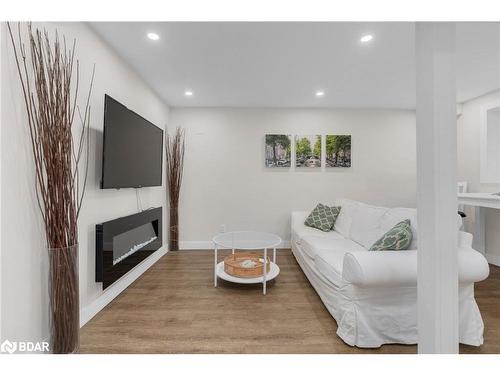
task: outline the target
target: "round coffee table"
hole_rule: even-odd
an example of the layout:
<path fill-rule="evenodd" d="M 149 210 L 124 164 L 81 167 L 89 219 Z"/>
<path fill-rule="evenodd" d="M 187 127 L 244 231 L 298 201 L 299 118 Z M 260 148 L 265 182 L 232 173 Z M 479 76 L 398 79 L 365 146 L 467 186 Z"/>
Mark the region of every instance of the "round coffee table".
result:
<path fill-rule="evenodd" d="M 280 270 L 276 263 L 276 247 L 280 245 L 282 241 L 280 237 L 274 234 L 262 232 L 250 231 L 238 231 L 234 232 L 228 232 L 219 234 L 213 238 L 214 248 L 214 286 L 217 287 L 217 281 L 218 277 L 227 281 L 242 284 L 246 284 L 263 283 L 263 294 L 266 294 L 267 281 L 274 279 L 279 275 Z M 224 270 L 224 262 L 218 262 L 217 254 L 219 249 L 231 249 L 233 254 L 237 250 L 241 250 L 245 251 L 250 250 L 263 250 L 263 259 L 267 259 L 267 249 L 273 249 L 273 260 L 270 264 L 270 269 L 268 273 L 264 272 L 263 276 L 252 278 L 240 278 L 227 274 Z"/>

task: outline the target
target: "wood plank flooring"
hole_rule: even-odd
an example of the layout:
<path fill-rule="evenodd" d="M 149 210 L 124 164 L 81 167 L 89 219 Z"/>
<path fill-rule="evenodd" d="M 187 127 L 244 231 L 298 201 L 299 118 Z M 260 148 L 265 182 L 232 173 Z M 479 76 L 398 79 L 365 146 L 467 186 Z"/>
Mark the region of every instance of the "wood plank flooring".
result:
<path fill-rule="evenodd" d="M 213 253 L 209 251 L 189 251 L 169 252 L 81 329 L 81 353 L 359 353 L 416 353 L 416 345 L 385 345 L 378 349 L 363 349 L 347 346 L 335 333 L 337 326 L 297 264 L 290 250 L 278 250 L 278 263 L 282 271 L 277 279 L 269 284 L 267 296 L 263 296 L 260 285 L 237 285 L 219 280 L 219 288 L 213 288 Z M 491 266 L 491 276 L 485 281 L 476 285 L 476 294 L 485 324 L 485 344 L 480 348 L 461 346 L 462 353 L 500 353 L 500 267 Z"/>

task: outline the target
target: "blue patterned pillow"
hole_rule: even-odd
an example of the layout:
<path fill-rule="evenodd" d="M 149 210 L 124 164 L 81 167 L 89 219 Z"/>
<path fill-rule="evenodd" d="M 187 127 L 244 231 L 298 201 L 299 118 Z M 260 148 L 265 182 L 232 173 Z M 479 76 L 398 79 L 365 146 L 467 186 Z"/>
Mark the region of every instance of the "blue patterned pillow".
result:
<path fill-rule="evenodd" d="M 398 250 L 405 250 L 409 248 L 413 237 L 411 227 L 411 223 L 409 219 L 400 222 L 387 232 L 377 241 L 371 246 L 370 251 Z"/>

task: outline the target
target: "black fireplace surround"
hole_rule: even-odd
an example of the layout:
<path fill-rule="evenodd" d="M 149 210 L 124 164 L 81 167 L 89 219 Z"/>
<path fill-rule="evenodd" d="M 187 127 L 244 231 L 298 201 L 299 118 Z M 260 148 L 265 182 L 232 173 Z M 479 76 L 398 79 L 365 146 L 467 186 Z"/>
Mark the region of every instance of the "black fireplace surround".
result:
<path fill-rule="evenodd" d="M 162 207 L 145 210 L 139 213 L 120 218 L 100 224 L 96 224 L 96 282 L 103 282 L 103 289 L 105 289 L 128 272 L 137 265 L 152 254 L 162 246 Z"/>

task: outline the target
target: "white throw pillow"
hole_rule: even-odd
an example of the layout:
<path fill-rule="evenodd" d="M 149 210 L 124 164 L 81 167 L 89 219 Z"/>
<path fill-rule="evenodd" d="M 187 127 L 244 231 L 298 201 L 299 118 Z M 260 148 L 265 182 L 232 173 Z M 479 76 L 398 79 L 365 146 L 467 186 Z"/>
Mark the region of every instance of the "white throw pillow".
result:
<path fill-rule="evenodd" d="M 332 206 L 340 206 L 341 209 L 334 226 L 334 230 L 336 231 L 346 238 L 349 238 L 350 231 L 352 220 L 354 214 L 362 204 L 362 203 L 348 199 L 342 198 L 337 198 Z"/>
<path fill-rule="evenodd" d="M 383 216 L 389 209 L 387 208 L 367 205 L 362 203 L 353 215 L 350 231 L 350 239 L 356 242 L 366 248 L 369 249 L 373 243 L 383 236 L 386 232 L 381 228 L 380 223 Z"/>

